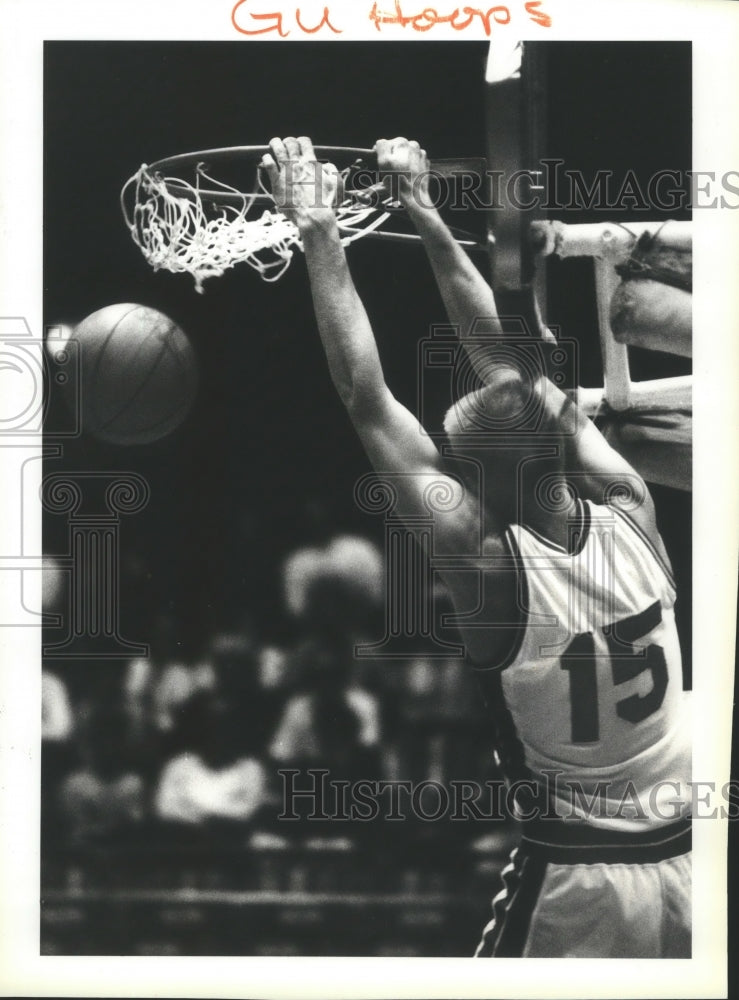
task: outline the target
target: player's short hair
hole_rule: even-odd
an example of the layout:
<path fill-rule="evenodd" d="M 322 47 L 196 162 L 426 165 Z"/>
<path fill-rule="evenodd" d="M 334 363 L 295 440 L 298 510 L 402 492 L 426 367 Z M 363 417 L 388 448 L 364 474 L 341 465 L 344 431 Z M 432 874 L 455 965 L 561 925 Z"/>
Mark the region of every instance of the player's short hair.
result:
<path fill-rule="evenodd" d="M 464 395 L 451 406 L 444 417 L 443 428 L 450 441 L 456 436 L 495 431 L 510 431 L 515 434 L 517 415 L 524 413 L 531 402 L 534 388 L 531 382 L 523 377 L 514 366 L 502 366 L 489 375 L 485 385 Z"/>

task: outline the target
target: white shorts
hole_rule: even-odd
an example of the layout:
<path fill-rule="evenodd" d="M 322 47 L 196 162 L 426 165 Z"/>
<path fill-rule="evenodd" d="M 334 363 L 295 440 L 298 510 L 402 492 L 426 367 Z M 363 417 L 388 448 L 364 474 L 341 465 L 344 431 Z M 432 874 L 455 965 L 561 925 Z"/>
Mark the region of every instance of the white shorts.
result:
<path fill-rule="evenodd" d="M 493 901 L 494 919 L 486 926 L 476 957 L 690 958 L 691 950 L 691 852 L 645 862 L 613 861 L 575 862 L 575 853 L 583 855 L 582 849 L 573 849 L 573 862 L 562 863 L 562 850 L 548 851 L 524 839 L 502 874 L 504 889 Z"/>

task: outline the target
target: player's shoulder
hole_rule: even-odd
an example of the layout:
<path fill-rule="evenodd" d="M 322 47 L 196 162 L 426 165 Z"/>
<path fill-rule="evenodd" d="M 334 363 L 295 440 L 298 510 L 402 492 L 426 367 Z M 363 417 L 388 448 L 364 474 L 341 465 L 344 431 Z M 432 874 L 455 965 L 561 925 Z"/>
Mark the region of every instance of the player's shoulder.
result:
<path fill-rule="evenodd" d="M 651 496 L 645 488 L 645 497 L 637 504 L 627 497 L 615 497 L 602 507 L 612 516 L 615 515 L 622 530 L 633 543 L 641 548 L 646 556 L 657 564 L 674 588 L 674 575 L 670 559 L 658 526 L 656 509 Z M 591 506 L 596 513 L 599 508 L 591 502 Z"/>

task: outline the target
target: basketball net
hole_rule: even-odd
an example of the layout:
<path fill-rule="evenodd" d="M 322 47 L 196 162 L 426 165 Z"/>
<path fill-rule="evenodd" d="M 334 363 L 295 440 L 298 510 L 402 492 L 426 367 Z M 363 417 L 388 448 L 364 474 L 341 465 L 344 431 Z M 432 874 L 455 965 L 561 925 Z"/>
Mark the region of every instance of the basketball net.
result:
<path fill-rule="evenodd" d="M 238 263 L 244 262 L 257 271 L 263 280 L 273 282 L 284 274 L 296 250 L 303 250 L 297 227 L 274 207 L 259 211 L 269 193 L 257 169 L 257 188 L 250 195 L 207 175 L 201 163 L 196 166 L 194 185 L 181 178 L 165 177 L 144 164 L 125 184 L 121 192 L 121 204 L 125 220 L 133 239 L 150 265 L 156 270 L 165 269 L 175 273 L 187 272 L 193 276 L 196 290 L 202 294 L 205 279 L 219 276 Z M 378 228 L 389 218 L 390 196 L 382 200 L 362 198 L 361 192 L 349 191 L 336 211 L 342 244 L 346 245 Z M 216 201 L 212 187 L 227 197 Z M 345 179 L 351 169 L 347 167 L 341 174 Z"/>

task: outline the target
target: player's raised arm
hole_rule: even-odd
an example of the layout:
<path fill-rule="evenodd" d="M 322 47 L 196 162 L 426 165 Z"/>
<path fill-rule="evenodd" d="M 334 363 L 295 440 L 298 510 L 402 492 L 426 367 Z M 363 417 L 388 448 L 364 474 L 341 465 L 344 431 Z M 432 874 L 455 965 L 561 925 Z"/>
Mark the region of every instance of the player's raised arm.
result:
<path fill-rule="evenodd" d="M 270 144 L 272 155 L 264 158 L 263 165 L 267 168 L 276 205 L 298 228 L 304 248 L 317 320 L 333 382 L 342 400 L 349 409 L 378 407 L 385 392 L 385 383 L 374 337 L 365 311 L 353 284 L 340 240 L 333 205 L 337 194 L 338 178 L 335 166 L 317 163 L 310 139 L 289 137 L 283 140 L 274 138 Z"/>
<path fill-rule="evenodd" d="M 450 322 L 458 327 L 462 341 L 469 335 L 476 321 L 485 320 L 484 331 L 493 335 L 501 333 L 493 291 L 450 232 L 433 203 L 428 190 L 429 164 L 425 150 L 421 149 L 417 141 L 399 137 L 391 140 L 379 139 L 375 145 L 380 170 L 392 175 L 389 179 L 393 193 L 398 196 L 421 237 L 439 288 Z"/>
<path fill-rule="evenodd" d="M 500 353 L 480 343 L 479 333 L 492 341 L 504 335 L 499 319 L 493 291 L 445 224 L 428 193 L 429 164 L 426 153 L 416 141 L 399 137 L 391 140 L 379 139 L 375 145 L 380 169 L 394 175 L 391 186 L 406 209 L 423 241 L 450 322 L 458 328 L 461 343 L 466 349 L 473 367 L 483 382 L 489 382 L 496 373 Z M 545 424 L 551 429 L 556 422 L 563 431 L 562 443 L 565 450 L 565 467 L 583 498 L 601 503 L 614 494 L 614 484 L 623 483 L 644 499 L 635 516 L 654 541 L 662 548 L 657 531 L 652 500 L 642 479 L 626 460 L 609 445 L 589 418 L 550 380 L 543 377 L 530 389 L 539 395 L 548 418 Z M 467 340 L 473 329 L 477 335 L 473 343 Z M 543 325 L 540 334 L 547 336 Z"/>
<path fill-rule="evenodd" d="M 264 158 L 276 204 L 298 227 L 305 254 L 316 318 L 332 379 L 376 472 L 402 474 L 394 480 L 400 493 L 398 514 L 429 515 L 428 489 L 440 483 L 450 492 L 449 508 L 455 516 L 437 512 L 436 521 L 438 542 L 449 549 L 475 537 L 479 521 L 477 506 L 459 481 L 445 473 L 437 448 L 416 419 L 392 394 L 387 386 L 370 322 L 351 278 L 333 209 L 337 186 L 336 168 L 317 163 L 311 142 L 306 137 L 271 140 L 272 155 Z"/>

